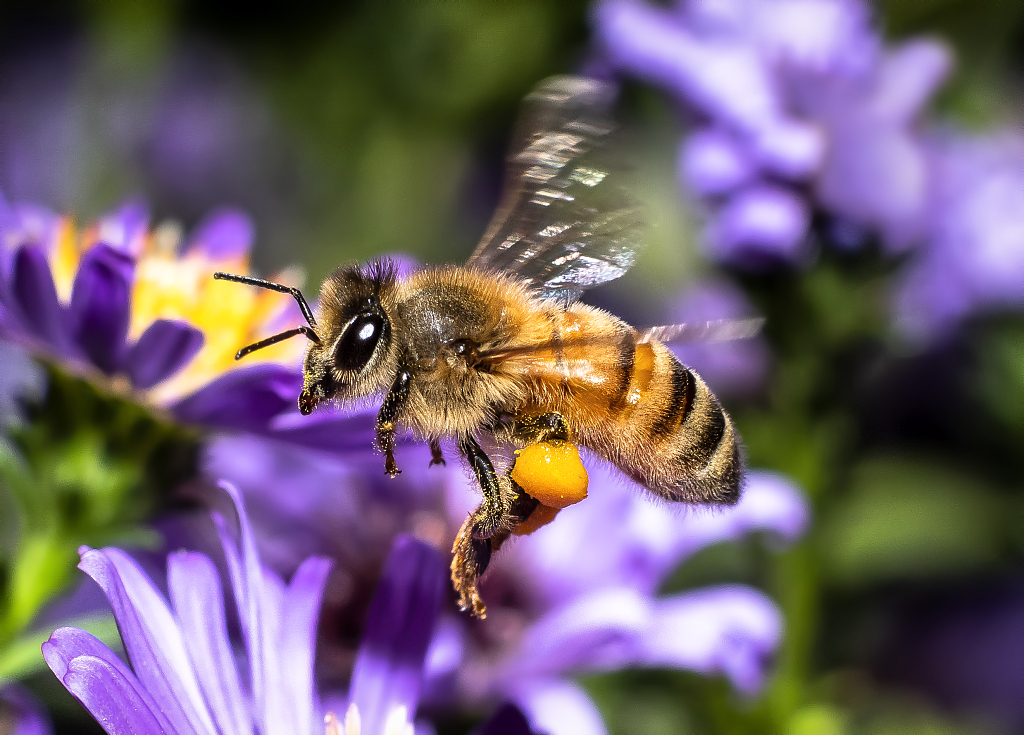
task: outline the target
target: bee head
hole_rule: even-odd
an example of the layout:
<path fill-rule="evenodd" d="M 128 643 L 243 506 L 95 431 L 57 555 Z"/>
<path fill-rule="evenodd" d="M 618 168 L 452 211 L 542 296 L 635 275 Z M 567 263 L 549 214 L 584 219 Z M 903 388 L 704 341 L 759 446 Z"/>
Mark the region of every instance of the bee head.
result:
<path fill-rule="evenodd" d="M 299 399 L 299 409 L 307 416 L 321 401 L 335 399 L 343 400 L 368 395 L 385 388 L 394 374 L 397 361 L 397 349 L 392 339 L 392 323 L 390 317 L 397 267 L 390 261 L 373 261 L 363 268 L 343 266 L 326 279 L 321 288 L 319 311 L 318 340 L 311 342 L 304 364 L 304 384 Z"/>

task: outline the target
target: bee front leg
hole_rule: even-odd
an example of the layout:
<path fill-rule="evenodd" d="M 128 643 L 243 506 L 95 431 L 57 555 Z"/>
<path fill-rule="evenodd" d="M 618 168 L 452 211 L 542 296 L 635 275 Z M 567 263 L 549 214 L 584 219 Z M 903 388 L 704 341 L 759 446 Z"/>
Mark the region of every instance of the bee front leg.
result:
<path fill-rule="evenodd" d="M 412 379 L 412 372 L 404 364 L 399 370 L 392 386 L 385 397 L 383 404 L 376 421 L 376 439 L 378 446 L 385 456 L 385 473 L 394 478 L 401 473 L 396 464 L 394 454 L 396 442 L 396 430 L 398 413 L 408 398 Z"/>

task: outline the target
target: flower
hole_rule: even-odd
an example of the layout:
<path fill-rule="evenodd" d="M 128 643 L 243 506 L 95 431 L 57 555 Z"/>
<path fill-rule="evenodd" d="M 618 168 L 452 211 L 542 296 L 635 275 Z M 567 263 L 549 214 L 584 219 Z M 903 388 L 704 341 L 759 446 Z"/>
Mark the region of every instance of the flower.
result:
<path fill-rule="evenodd" d="M 723 510 L 687 509 L 658 502 L 605 464 L 590 463 L 590 496 L 535 533 L 509 542 L 495 557 L 481 585 L 489 607 L 487 621 L 472 621 L 450 609 L 442 620 L 428 654 L 423 700 L 434 708 L 460 703 L 473 708 L 510 699 L 526 713 L 533 729 L 553 734 L 604 732 L 602 721 L 589 697 L 570 680 L 575 674 L 640 666 L 669 666 L 727 677 L 741 693 L 758 689 L 783 630 L 779 611 L 764 593 L 744 585 L 730 585 L 665 596 L 657 594 L 662 583 L 677 566 L 705 546 L 761 530 L 787 541 L 800 536 L 808 521 L 808 507 L 800 492 L 781 476 L 753 471 L 739 504 Z M 407 469 L 397 480 L 386 478 L 368 440 L 356 442 L 346 453 L 329 453 L 251 436 L 217 439 L 206 453 L 205 472 L 233 478 L 246 488 L 263 547 L 275 563 L 289 568 L 300 554 L 328 553 L 342 560 L 338 589 L 330 594 L 337 619 L 362 619 L 361 591 L 369 588 L 389 539 L 410 532 L 448 549 L 467 512 L 480 500 L 475 486 L 450 455 L 448 467 L 427 467 L 431 455 L 424 446 L 400 445 L 397 459 Z M 345 660 L 335 639 L 333 660 Z"/>
<path fill-rule="evenodd" d="M 313 660 L 318 608 L 332 562 L 316 556 L 302 562 L 288 585 L 262 565 L 251 527 L 237 489 L 224 483 L 239 516 L 240 546 L 231 539 L 226 518 L 213 514 L 225 556 L 248 663 L 240 676 L 231 649 L 219 576 L 209 556 L 179 550 L 168 557 L 169 604 L 130 556 L 118 549 L 95 550 L 83 546 L 80 567 L 101 586 L 112 606 L 132 669 L 89 633 L 73 628 L 59 628 L 42 647 L 45 660 L 61 681 L 109 733 L 314 733 L 322 715 L 313 688 Z M 381 579 L 346 703 L 344 733 L 411 733 L 423 660 L 438 612 L 446 577 L 443 563 L 435 550 L 406 536 L 397 540 Z"/>
<path fill-rule="evenodd" d="M 934 139 L 933 147 L 937 163 L 936 192 L 930 215 L 931 222 L 927 244 L 916 256 L 894 289 L 894 308 L 898 326 L 904 334 L 919 340 L 941 335 L 969 314 L 983 309 L 1024 308 L 1024 207 L 1024 138 L 1017 132 L 1005 131 L 984 136 L 970 136 L 947 133 Z"/>
<path fill-rule="evenodd" d="M 515 632 L 484 647 L 465 647 L 459 685 L 477 697 L 504 696 L 521 706 L 535 728 L 553 733 L 604 733 L 604 727 L 593 703 L 569 678 L 575 674 L 638 667 L 671 667 L 727 677 L 739 692 L 751 694 L 761 687 L 771 655 L 781 640 L 783 618 L 766 594 L 744 585 L 725 585 L 664 596 L 657 595 L 659 587 L 679 564 L 705 546 L 763 529 L 788 542 L 800 536 L 808 523 L 808 504 L 787 479 L 770 473 L 751 472 L 739 504 L 720 511 L 666 507 L 640 495 L 639 489 L 603 465 L 591 468 L 591 493 L 587 501 L 562 511 L 556 521 L 524 539 L 494 560 L 492 577 L 484 580 L 483 595 L 495 587 L 517 589 L 517 605 L 511 609 L 491 604 L 488 615 Z"/>
<path fill-rule="evenodd" d="M 682 143 L 679 173 L 690 189 L 707 200 L 713 211 L 705 239 L 709 254 L 717 260 L 753 267 L 770 261 L 800 264 L 810 255 L 808 235 L 812 210 L 819 209 L 856 226 L 877 229 L 888 247 L 901 250 L 920 238 L 928 204 L 930 163 L 924 141 L 914 126 L 922 108 L 949 71 L 951 57 L 945 46 L 933 40 L 915 40 L 887 50 L 871 24 L 867 6 L 858 0 L 681 0 L 673 10 L 663 10 L 635 0 L 606 0 L 595 7 L 596 32 L 610 61 L 619 69 L 663 87 L 699 117 L 695 127 Z"/>
<path fill-rule="evenodd" d="M 182 421 L 242 428 L 261 424 L 286 409 L 298 393 L 301 344 L 283 344 L 264 350 L 246 366 L 238 366 L 232 358 L 237 348 L 299 318 L 297 308 L 286 295 L 213 281 L 212 274 L 221 269 L 244 273 L 253 232 L 249 219 L 236 210 L 217 210 L 201 223 L 179 255 L 180 231 L 169 223 L 149 232 L 145 207 L 132 202 L 78 234 L 70 220 L 31 205 L 10 205 L 0 199 L 0 337 L 17 342 L 69 368 L 105 381 L 117 392 L 129 391 L 149 404 L 168 409 Z M 239 410 L 224 412 L 224 402 Z"/>

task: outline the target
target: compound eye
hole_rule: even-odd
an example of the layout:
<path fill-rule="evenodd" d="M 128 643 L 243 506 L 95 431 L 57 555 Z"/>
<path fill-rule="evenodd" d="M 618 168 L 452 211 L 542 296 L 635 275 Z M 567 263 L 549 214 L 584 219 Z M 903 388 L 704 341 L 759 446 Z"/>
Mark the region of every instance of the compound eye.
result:
<path fill-rule="evenodd" d="M 350 323 L 337 343 L 335 354 L 335 364 L 338 369 L 345 372 L 357 372 L 362 370 L 369 361 L 382 336 L 384 329 L 384 316 L 377 314 L 361 314 Z"/>

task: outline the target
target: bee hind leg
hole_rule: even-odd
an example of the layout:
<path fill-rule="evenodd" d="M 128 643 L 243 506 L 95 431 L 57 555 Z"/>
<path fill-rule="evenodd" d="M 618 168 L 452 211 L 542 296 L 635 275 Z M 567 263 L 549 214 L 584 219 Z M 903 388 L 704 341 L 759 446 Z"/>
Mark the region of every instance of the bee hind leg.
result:
<path fill-rule="evenodd" d="M 537 501 L 529 496 L 509 478 L 502 484 L 489 458 L 471 436 L 460 441 L 460 447 L 474 471 L 484 496 L 483 502 L 467 517 L 455 539 L 451 569 L 453 585 L 458 593 L 460 607 L 481 618 L 485 617 L 486 608 L 479 594 L 477 582 L 488 566 L 492 552 L 498 549 L 511 533 L 513 527 L 524 519 L 537 506 Z"/>

